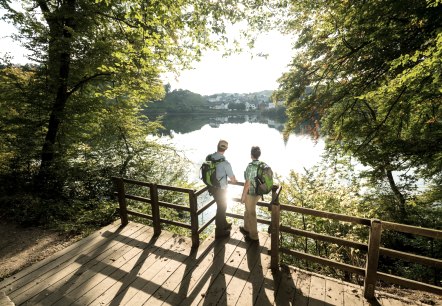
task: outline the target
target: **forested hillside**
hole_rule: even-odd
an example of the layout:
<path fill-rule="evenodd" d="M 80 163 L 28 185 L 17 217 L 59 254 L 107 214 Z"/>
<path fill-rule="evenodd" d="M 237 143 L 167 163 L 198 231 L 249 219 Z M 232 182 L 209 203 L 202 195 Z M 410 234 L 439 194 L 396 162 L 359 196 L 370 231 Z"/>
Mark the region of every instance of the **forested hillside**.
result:
<path fill-rule="evenodd" d="M 149 113 L 153 112 L 166 113 L 182 113 L 197 112 L 208 111 L 210 105 L 206 98 L 199 94 L 192 92 L 188 90 L 175 90 L 171 92 L 167 92 L 163 100 L 157 101 L 150 104 L 146 110 Z"/>

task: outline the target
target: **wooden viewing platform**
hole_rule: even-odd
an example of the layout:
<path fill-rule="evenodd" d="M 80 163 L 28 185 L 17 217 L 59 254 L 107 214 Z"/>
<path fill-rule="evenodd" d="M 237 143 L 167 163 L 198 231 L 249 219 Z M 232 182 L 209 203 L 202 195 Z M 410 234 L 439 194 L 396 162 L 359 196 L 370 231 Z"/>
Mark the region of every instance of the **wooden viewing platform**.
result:
<path fill-rule="evenodd" d="M 0 282 L 0 290 L 16 305 L 191 305 L 324 305 L 382 305 L 386 306 L 407 305 L 424 305 L 418 302 L 412 302 L 376 291 L 376 301 L 370 303 L 364 299 L 361 287 L 294 268 L 281 268 L 271 271 L 270 266 L 270 238 L 268 234 L 260 232 L 260 244 L 246 242 L 238 229 L 234 227 L 230 238 L 215 240 L 212 236 L 202 242 L 198 248 L 191 248 L 193 240 L 164 231 L 156 237 L 152 227 L 130 222 L 125 227 L 121 227 L 118 221 L 44 260 Z"/>

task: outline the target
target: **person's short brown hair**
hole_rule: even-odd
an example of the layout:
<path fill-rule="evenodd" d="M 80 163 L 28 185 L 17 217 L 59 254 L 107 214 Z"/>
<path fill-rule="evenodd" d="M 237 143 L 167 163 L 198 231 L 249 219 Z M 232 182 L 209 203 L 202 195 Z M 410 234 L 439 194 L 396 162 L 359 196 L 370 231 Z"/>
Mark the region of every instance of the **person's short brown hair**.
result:
<path fill-rule="evenodd" d="M 252 146 L 251 150 L 251 154 L 253 158 L 258 159 L 260 157 L 261 153 L 260 147 L 258 146 Z"/>
<path fill-rule="evenodd" d="M 217 150 L 222 152 L 226 150 L 227 150 L 228 146 L 228 142 L 224 140 L 220 140 L 218 143 L 217 148 Z"/>

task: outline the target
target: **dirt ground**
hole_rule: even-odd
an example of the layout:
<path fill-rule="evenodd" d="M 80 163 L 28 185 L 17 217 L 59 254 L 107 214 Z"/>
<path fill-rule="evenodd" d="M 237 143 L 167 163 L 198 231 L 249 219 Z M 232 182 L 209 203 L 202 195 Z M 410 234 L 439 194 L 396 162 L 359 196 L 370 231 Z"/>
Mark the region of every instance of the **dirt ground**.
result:
<path fill-rule="evenodd" d="M 0 281 L 45 258 L 68 246 L 81 238 L 80 236 L 70 236 L 57 233 L 57 232 L 40 228 L 30 227 L 24 228 L 12 223 L 1 221 L 0 226 Z"/>
<path fill-rule="evenodd" d="M 0 221 L 0 281 L 41 260 L 46 258 L 79 240 L 81 236 L 71 236 L 40 228 L 31 227 L 25 228 L 16 225 L 16 224 Z M 392 287 L 388 288 L 383 288 L 381 291 L 401 297 L 413 302 L 419 301 L 427 305 L 442 305 L 442 297 L 422 292 L 418 292 L 411 290 L 407 290 Z"/>

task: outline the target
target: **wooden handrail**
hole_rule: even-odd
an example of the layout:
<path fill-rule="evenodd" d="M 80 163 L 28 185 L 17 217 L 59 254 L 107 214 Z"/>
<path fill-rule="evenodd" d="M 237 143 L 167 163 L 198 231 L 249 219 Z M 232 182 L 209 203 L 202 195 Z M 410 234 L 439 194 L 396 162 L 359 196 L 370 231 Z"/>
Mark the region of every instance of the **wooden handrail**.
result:
<path fill-rule="evenodd" d="M 120 217 L 124 226 L 128 221 L 128 215 L 132 215 L 152 220 L 155 236 L 161 232 L 161 224 L 168 224 L 182 227 L 191 230 L 192 243 L 192 247 L 197 247 L 199 244 L 199 236 L 204 229 L 214 222 L 215 216 L 203 225 L 199 226 L 198 221 L 198 217 L 216 203 L 213 199 L 203 205 L 202 207 L 198 208 L 198 197 L 209 190 L 207 186 L 196 190 L 190 189 L 158 184 L 150 183 L 132 179 L 117 177 L 112 177 L 116 191 L 115 194 L 118 197 Z M 159 190 L 165 190 L 179 192 L 188 194 L 189 198 L 189 205 L 185 206 L 166 202 L 159 199 Z M 164 219 L 160 217 L 160 207 L 170 208 L 180 211 L 186 211 L 190 213 L 190 224 Z M 152 216 L 127 209 L 126 199 L 149 204 L 151 204 Z M 150 198 L 127 193 L 125 189 L 125 184 L 140 186 L 149 188 L 149 194 Z M 272 202 L 259 201 L 257 205 L 270 209 Z M 265 224 L 270 224 L 270 220 L 258 219 L 258 222 Z M 241 215 L 232 214 L 228 213 L 227 215 L 234 218 L 241 219 Z M 233 183 L 229 182 L 229 184 L 243 186 L 242 182 Z M 276 186 L 273 187 L 279 196 L 280 189 L 278 191 Z M 241 201 L 237 197 L 236 201 Z"/>
<path fill-rule="evenodd" d="M 386 221 L 382 221 L 382 228 L 385 229 L 393 230 L 405 233 L 408 233 L 438 239 L 442 239 L 442 231 L 433 229 L 419 227 L 408 225 L 396 223 Z"/>
<path fill-rule="evenodd" d="M 378 272 L 377 267 L 380 255 L 398 258 L 412 262 L 423 264 L 431 267 L 442 268 L 442 260 L 398 251 L 386 248 L 380 247 L 380 241 L 382 229 L 394 230 L 417 235 L 438 239 L 442 238 L 442 231 L 438 230 L 419 227 L 377 220 L 373 220 L 349 216 L 306 208 L 288 205 L 278 205 L 281 210 L 309 215 L 357 224 L 368 225 L 370 228 L 369 245 L 344 239 L 302 230 L 289 227 L 279 224 L 279 230 L 276 235 L 279 236 L 279 231 L 286 233 L 333 243 L 359 249 L 367 252 L 367 264 L 364 275 L 365 279 L 364 286 L 364 296 L 368 299 L 374 299 L 375 286 L 376 280 L 384 280 L 401 285 L 405 285 L 413 289 L 423 290 L 438 294 L 442 294 L 442 288 L 421 282 L 409 280 L 396 276 L 384 273 Z M 339 268 L 339 264 L 334 263 L 330 263 L 330 260 L 317 260 L 316 256 L 282 248 L 278 246 L 277 251 L 272 248 L 271 252 L 282 252 L 300 258 Z M 340 267 L 348 272 L 348 265 Z M 271 263 L 271 267 L 275 267 L 276 263 Z"/>
<path fill-rule="evenodd" d="M 357 242 L 322 234 L 320 234 L 309 231 L 297 229 L 290 227 L 281 225 L 279 229 L 283 232 L 291 234 L 314 239 L 327 242 L 334 243 L 340 245 L 354 248 L 363 251 L 368 252 L 368 245 L 363 243 Z M 392 257 L 418 263 L 432 267 L 442 269 L 442 260 L 427 257 L 403 252 L 391 249 L 380 247 L 380 255 L 385 256 Z"/>
<path fill-rule="evenodd" d="M 368 251 L 368 245 L 363 243 L 348 240 L 344 239 L 316 233 L 309 231 L 297 229 L 291 227 L 280 225 L 280 231 L 291 234 L 314 239 L 323 241 L 337 244 L 350 247 L 364 251 Z"/>
<path fill-rule="evenodd" d="M 325 265 L 328 265 L 343 270 L 363 276 L 365 276 L 366 271 L 362 268 L 347 264 L 338 262 L 318 256 L 317 256 L 296 251 L 285 248 L 280 248 L 280 252 L 283 253 L 302 259 L 308 260 L 314 262 Z"/>
<path fill-rule="evenodd" d="M 289 205 L 285 205 L 281 204 L 281 209 L 287 211 L 295 212 L 319 217 L 341 221 L 370 226 L 371 220 L 367 218 L 363 218 L 351 216 L 335 213 L 328 212 L 307 208 L 297 206 Z"/>
<path fill-rule="evenodd" d="M 273 186 L 271 202 L 259 201 L 257 206 L 266 207 L 271 211 L 271 220 L 257 219 L 258 222 L 270 225 L 271 243 L 270 253 L 271 257 L 271 267 L 276 269 L 279 265 L 279 254 L 283 253 L 303 259 L 327 265 L 364 276 L 364 296 L 369 299 L 374 298 L 376 280 L 383 280 L 415 289 L 423 290 L 442 295 L 442 288 L 424 283 L 406 279 L 377 271 L 379 256 L 388 256 L 422 264 L 437 268 L 442 268 L 442 260 L 407 253 L 381 247 L 380 243 L 382 230 L 393 230 L 438 239 L 442 239 L 442 231 L 438 230 L 351 216 L 279 203 L 279 195 L 281 191 L 281 186 Z M 198 208 L 197 198 L 209 190 L 206 186 L 198 190 L 148 183 L 125 178 L 112 177 L 113 182 L 116 190 L 115 194 L 118 198 L 120 218 L 123 226 L 128 223 L 128 215 L 134 215 L 152 220 L 155 234 L 159 234 L 161 230 L 161 224 L 169 224 L 182 227 L 190 230 L 192 237 L 192 247 L 199 246 L 199 234 L 215 221 L 215 216 L 200 227 L 198 223 L 198 216 L 216 203 L 213 199 Z M 348 240 L 340 238 L 289 227 L 280 224 L 281 211 L 311 215 L 317 217 L 367 226 L 371 229 L 368 244 Z M 367 257 L 365 269 L 313 255 L 280 247 L 280 232 L 305 237 L 358 249 L 367 252 Z M 174 191 L 189 194 L 189 206 L 183 206 L 158 200 L 158 190 Z M 159 207 L 163 207 L 190 212 L 190 224 L 164 219 L 160 217 Z M 150 204 L 152 208 L 152 216 L 129 210 L 125 199 L 129 199 Z M 126 193 L 125 183 L 149 188 L 150 198 L 135 195 Z M 238 219 L 244 219 L 240 214 L 227 213 L 227 216 Z M 243 186 L 243 182 L 233 183 L 228 184 Z M 240 201 L 239 197 L 232 200 Z"/>

